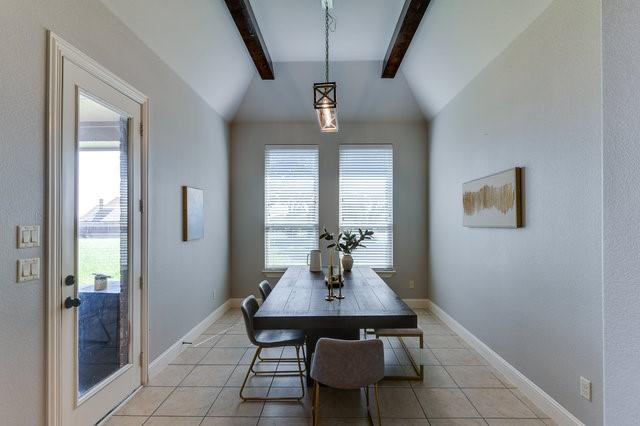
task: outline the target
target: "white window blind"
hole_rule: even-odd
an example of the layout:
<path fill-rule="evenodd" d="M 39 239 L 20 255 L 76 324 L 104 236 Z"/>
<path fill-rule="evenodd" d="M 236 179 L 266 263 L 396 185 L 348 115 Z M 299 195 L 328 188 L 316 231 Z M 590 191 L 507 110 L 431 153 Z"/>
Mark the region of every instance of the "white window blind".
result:
<path fill-rule="evenodd" d="M 319 188 L 318 165 L 319 160 L 318 147 L 314 145 L 303 146 L 267 145 L 265 149 L 265 269 L 279 269 L 294 265 L 306 265 L 307 255 L 311 249 L 318 249 L 318 200 Z"/>
<path fill-rule="evenodd" d="M 364 243 L 367 248 L 358 248 L 352 254 L 356 264 L 365 265 L 381 269 L 393 269 L 393 150 L 391 145 L 341 145 L 339 159 L 340 176 L 339 183 L 339 222 L 341 231 L 350 230 L 357 233 L 358 228 L 367 229 L 374 231 L 373 239 Z"/>

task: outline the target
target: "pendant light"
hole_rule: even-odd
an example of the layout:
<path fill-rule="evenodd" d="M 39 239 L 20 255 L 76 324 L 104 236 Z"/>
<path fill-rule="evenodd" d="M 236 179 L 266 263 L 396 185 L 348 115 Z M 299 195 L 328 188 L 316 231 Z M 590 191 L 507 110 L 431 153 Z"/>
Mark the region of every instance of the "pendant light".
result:
<path fill-rule="evenodd" d="M 326 133 L 334 133 L 338 131 L 337 107 L 336 94 L 336 82 L 329 82 L 329 27 L 330 19 L 333 19 L 329 13 L 330 4 L 333 0 L 322 0 L 325 14 L 325 82 L 321 83 L 314 83 L 314 107 L 316 111 L 321 132 Z"/>

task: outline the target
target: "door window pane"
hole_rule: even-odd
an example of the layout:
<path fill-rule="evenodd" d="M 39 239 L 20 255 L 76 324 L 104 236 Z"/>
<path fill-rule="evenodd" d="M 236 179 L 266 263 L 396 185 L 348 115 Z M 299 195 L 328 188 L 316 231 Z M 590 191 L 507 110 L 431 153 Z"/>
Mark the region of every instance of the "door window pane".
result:
<path fill-rule="evenodd" d="M 93 387 L 129 363 L 129 267 L 128 244 L 129 239 L 128 182 L 128 117 L 85 95 L 79 94 L 78 134 L 76 183 L 77 187 L 77 220 L 76 271 L 78 295 L 82 303 L 77 311 L 78 359 L 78 396 L 82 396 Z"/>

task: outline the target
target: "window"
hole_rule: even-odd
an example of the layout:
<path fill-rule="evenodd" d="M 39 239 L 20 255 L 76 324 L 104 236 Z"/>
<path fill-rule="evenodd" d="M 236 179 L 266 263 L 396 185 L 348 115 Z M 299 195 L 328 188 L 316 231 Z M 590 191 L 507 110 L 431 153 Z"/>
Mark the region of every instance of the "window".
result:
<path fill-rule="evenodd" d="M 393 151 L 391 145 L 341 145 L 339 159 L 340 174 L 339 187 L 339 222 L 341 231 L 350 230 L 357 233 L 358 228 L 363 229 L 367 228 L 374 231 L 374 238 L 365 243 L 366 248 L 358 249 L 352 254 L 357 264 L 366 265 L 380 269 L 393 269 Z"/>
<path fill-rule="evenodd" d="M 319 188 L 318 165 L 319 160 L 318 147 L 314 145 L 301 146 L 267 145 L 265 149 L 265 269 L 279 269 L 294 265 L 306 265 L 307 255 L 311 249 L 318 249 L 318 200 Z"/>

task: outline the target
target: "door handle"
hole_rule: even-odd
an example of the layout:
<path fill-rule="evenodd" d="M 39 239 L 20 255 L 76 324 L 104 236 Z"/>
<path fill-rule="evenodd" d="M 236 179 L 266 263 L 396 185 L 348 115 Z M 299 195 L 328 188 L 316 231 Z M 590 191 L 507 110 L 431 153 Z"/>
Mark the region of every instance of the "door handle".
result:
<path fill-rule="evenodd" d="M 67 297 L 64 302 L 64 304 L 65 308 L 70 309 L 74 307 L 79 307 L 81 303 L 81 300 L 78 298 Z"/>
<path fill-rule="evenodd" d="M 66 275 L 64 282 L 66 286 L 73 286 L 75 283 L 75 277 L 72 275 L 68 275 L 67 277 Z"/>

